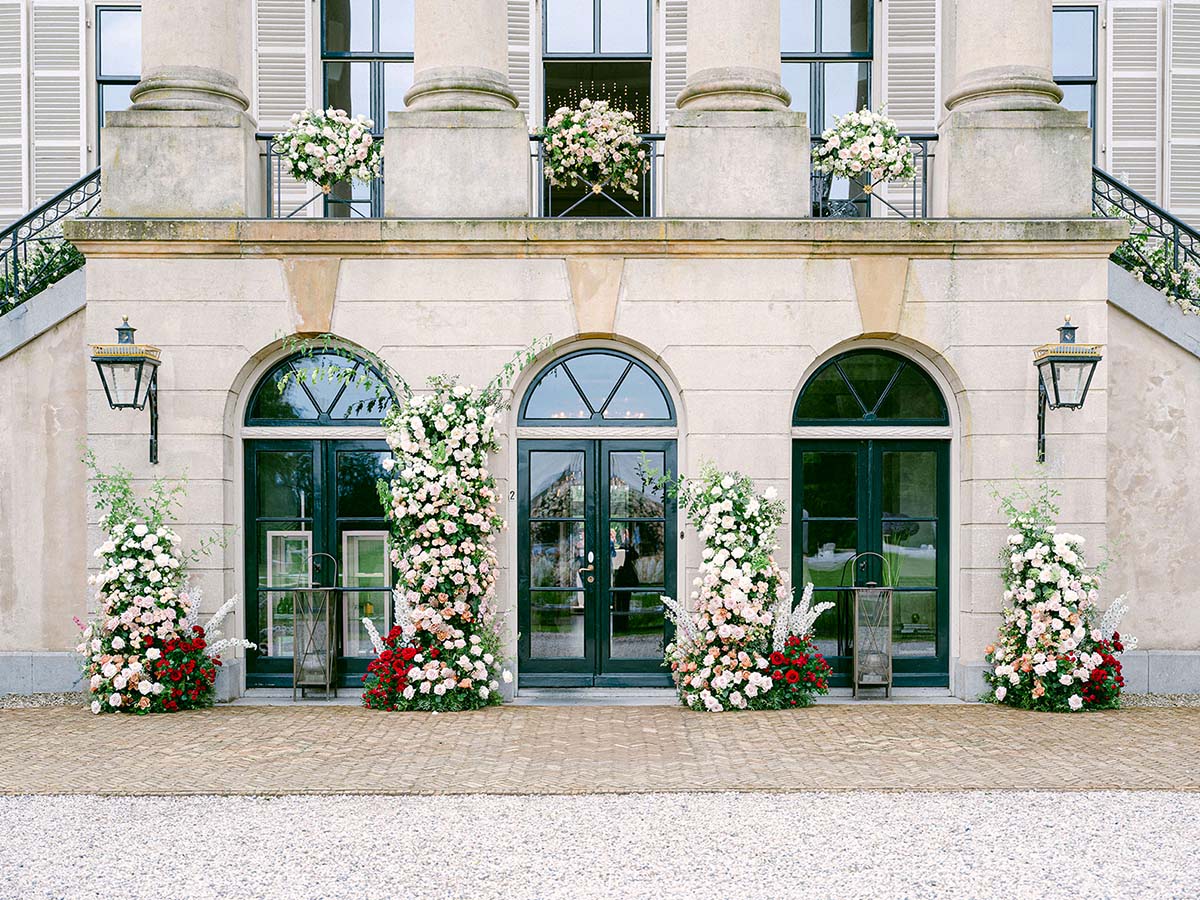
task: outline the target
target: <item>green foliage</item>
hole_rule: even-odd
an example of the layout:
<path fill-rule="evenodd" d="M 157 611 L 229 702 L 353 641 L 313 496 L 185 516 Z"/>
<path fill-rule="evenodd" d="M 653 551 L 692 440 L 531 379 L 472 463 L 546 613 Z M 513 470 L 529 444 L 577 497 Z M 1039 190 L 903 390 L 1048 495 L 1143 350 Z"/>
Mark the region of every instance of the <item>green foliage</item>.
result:
<path fill-rule="evenodd" d="M 60 237 L 51 237 L 44 239 L 37 239 L 36 246 L 24 259 L 14 256 L 0 272 L 0 315 L 7 313 L 84 265 L 85 257 L 73 244 Z"/>
<path fill-rule="evenodd" d="M 1095 213 L 1104 217 L 1124 219 L 1130 226 L 1130 236 L 1111 255 L 1111 260 L 1127 270 L 1141 281 L 1161 292 L 1186 313 L 1200 315 L 1200 266 L 1181 253 L 1179 261 L 1175 260 L 1171 243 L 1160 234 L 1115 205 L 1108 204 L 1105 211 Z"/>

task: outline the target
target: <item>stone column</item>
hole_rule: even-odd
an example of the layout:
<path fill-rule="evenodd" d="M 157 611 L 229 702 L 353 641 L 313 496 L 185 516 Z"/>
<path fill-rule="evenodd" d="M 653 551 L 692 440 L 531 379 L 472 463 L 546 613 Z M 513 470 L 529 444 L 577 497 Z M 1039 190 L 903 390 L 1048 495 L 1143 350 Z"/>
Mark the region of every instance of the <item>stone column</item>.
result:
<path fill-rule="evenodd" d="M 781 83 L 780 40 L 780 0 L 691 0 L 688 6 L 688 82 L 677 98 L 678 111 L 671 116 L 666 139 L 664 212 L 669 216 L 700 217 L 810 217 L 810 137 L 805 114 L 788 110 L 790 96 Z"/>
<path fill-rule="evenodd" d="M 528 123 L 507 80 L 507 6 L 497 0 L 456 0 L 452 14 L 443 0 L 415 0 L 414 82 L 405 97 L 407 110 L 390 113 L 385 134 L 385 212 L 390 217 L 527 217 L 530 206 L 530 151 Z"/>
<path fill-rule="evenodd" d="M 959 217 L 1059 218 L 1089 216 L 1091 208 L 1092 137 L 1085 112 L 1068 111 L 1059 105 L 1063 91 L 1052 80 L 1052 0 L 1019 0 L 1003 3 L 992 0 L 957 0 L 946 7 L 953 17 L 954 41 L 954 83 L 944 102 L 948 112 L 942 123 L 936 163 L 935 214 Z"/>
<path fill-rule="evenodd" d="M 252 36 L 249 4 L 238 0 L 154 0 L 142 8 L 143 77 L 131 92 L 132 109 L 109 113 L 102 137 L 103 212 L 113 216 L 201 217 L 235 217 L 260 215 L 263 207 L 261 165 L 253 120 L 247 113 L 249 102 L 239 85 L 247 82 Z"/>

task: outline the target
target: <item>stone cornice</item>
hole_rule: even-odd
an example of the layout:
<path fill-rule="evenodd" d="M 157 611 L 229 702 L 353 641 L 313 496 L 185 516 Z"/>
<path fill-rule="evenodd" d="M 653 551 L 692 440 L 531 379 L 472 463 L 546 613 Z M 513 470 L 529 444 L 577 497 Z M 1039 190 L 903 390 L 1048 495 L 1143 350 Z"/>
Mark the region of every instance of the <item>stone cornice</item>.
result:
<path fill-rule="evenodd" d="M 122 219 L 98 217 L 67 222 L 63 231 L 89 258 L 154 256 L 275 257 L 313 255 L 351 257 L 554 257 L 595 255 L 637 257 L 844 257 L 870 255 L 921 257 L 1012 257 L 1105 258 L 1128 235 L 1127 225 L 1121 220 L 1095 219 L 1034 220 L 864 219 L 520 219 L 293 220 L 273 219 Z"/>

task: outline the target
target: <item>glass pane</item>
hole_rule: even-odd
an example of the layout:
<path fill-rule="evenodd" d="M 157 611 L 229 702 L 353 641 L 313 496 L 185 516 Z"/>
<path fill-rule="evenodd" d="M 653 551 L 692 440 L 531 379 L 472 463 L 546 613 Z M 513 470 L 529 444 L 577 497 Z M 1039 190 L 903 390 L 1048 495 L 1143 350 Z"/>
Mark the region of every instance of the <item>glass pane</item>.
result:
<path fill-rule="evenodd" d="M 530 396 L 526 406 L 525 415 L 527 419 L 589 419 L 592 414 L 586 403 L 574 386 L 563 367 L 559 365 L 547 373 L 538 383 Z"/>
<path fill-rule="evenodd" d="M 804 521 L 802 525 L 802 585 L 812 582 L 816 587 L 834 587 L 853 585 L 854 574 L 847 565 L 857 551 L 857 522 L 824 522 Z"/>
<path fill-rule="evenodd" d="M 828 657 L 842 655 L 843 650 L 840 645 L 838 633 L 839 615 L 842 621 L 848 621 L 849 601 L 852 596 L 849 591 L 814 591 L 813 605 L 828 602 L 834 603 L 835 606 L 822 612 L 814 624 L 813 631 L 814 642 L 822 655 Z"/>
<path fill-rule="evenodd" d="M 386 53 L 411 53 L 414 49 L 414 0 L 383 0 L 380 4 L 380 51 Z"/>
<path fill-rule="evenodd" d="M 1057 393 L 1058 402 L 1071 407 L 1077 406 L 1083 398 L 1083 392 L 1092 370 L 1092 362 L 1055 362 L 1051 364 Z"/>
<path fill-rule="evenodd" d="M 864 412 L 861 406 L 851 393 L 845 381 L 836 366 L 828 365 L 806 384 L 797 406 L 796 417 L 800 419 L 861 419 Z"/>
<path fill-rule="evenodd" d="M 372 0 L 325 0 L 325 49 L 329 52 L 371 52 L 373 48 L 372 29 L 373 25 Z M 390 3 L 397 0 L 386 0 Z"/>
<path fill-rule="evenodd" d="M 663 585 L 665 572 L 664 559 L 664 523 L 637 522 L 633 523 L 609 523 L 609 548 L 611 564 L 611 585 L 615 588 L 631 588 Z"/>
<path fill-rule="evenodd" d="M 836 452 L 814 451 L 802 453 L 803 500 L 802 517 L 832 517 L 855 518 L 857 513 L 858 459 L 856 452 Z"/>
<path fill-rule="evenodd" d="M 290 366 L 284 366 L 273 371 L 261 384 L 249 417 L 253 419 L 276 420 L 294 420 L 317 419 L 318 412 L 304 388 L 294 377 L 294 373 L 288 380 L 281 394 L 278 388 L 278 381 L 285 372 L 291 372 Z"/>
<path fill-rule="evenodd" d="M 393 62 L 383 64 L 384 74 L 384 112 L 405 110 L 404 98 L 413 81 L 413 62 Z M 382 134 L 382 128 L 386 125 L 386 121 L 376 124 L 376 131 Z"/>
<path fill-rule="evenodd" d="M 1091 84 L 1068 84 L 1060 86 L 1064 95 L 1060 105 L 1069 110 L 1088 112 L 1088 127 L 1094 127 L 1094 122 L 1092 116 L 1095 85 Z"/>
<path fill-rule="evenodd" d="M 935 592 L 904 592 L 893 593 L 893 657 L 936 656 L 937 610 L 937 596 Z"/>
<path fill-rule="evenodd" d="M 544 66 L 545 78 L 545 106 L 547 118 L 560 106 L 576 107 L 584 98 L 608 101 L 614 110 L 631 111 L 634 115 L 634 124 L 639 133 L 650 132 L 651 63 L 647 60 L 606 60 L 547 60 Z M 618 213 L 610 202 L 601 198 L 594 202 L 606 204 L 596 207 L 595 215 L 612 216 Z M 561 189 L 556 189 L 554 194 L 557 211 Z"/>
<path fill-rule="evenodd" d="M 643 369 L 635 365 L 624 378 L 611 401 L 604 411 L 604 418 L 609 420 L 618 419 L 670 419 L 671 413 L 662 390 L 653 378 Z"/>
<path fill-rule="evenodd" d="M 1053 15 L 1053 77 L 1095 78 L 1095 52 L 1096 42 L 1094 10 L 1054 10 Z"/>
<path fill-rule="evenodd" d="M 258 524 L 259 588 L 281 588 L 306 587 L 311 583 L 312 567 L 310 556 L 312 552 L 312 536 L 309 524 L 286 522 L 273 522 Z"/>
<path fill-rule="evenodd" d="M 888 563 L 887 569 L 881 574 L 884 581 L 890 575 L 893 586 L 904 587 L 933 587 L 937 585 L 937 527 L 934 521 L 889 520 L 882 523 L 884 555 Z"/>
<path fill-rule="evenodd" d="M 816 10 L 816 0 L 781 0 L 781 47 L 783 53 L 810 53 L 816 51 L 815 36 Z"/>
<path fill-rule="evenodd" d="M 122 77 L 141 77 L 141 14 L 139 10 L 127 9 L 104 9 L 98 13 L 99 43 L 99 55 L 97 78 Z"/>
<path fill-rule="evenodd" d="M 389 394 L 381 397 L 377 390 L 385 387 L 372 371 L 360 365 L 356 369 L 353 380 L 346 385 L 330 412 L 330 418 L 334 420 L 360 419 L 373 420 L 382 418 L 390 401 Z"/>
<path fill-rule="evenodd" d="M 369 634 L 362 620 L 368 617 L 381 635 L 386 635 L 389 628 L 387 612 L 390 602 L 390 592 L 382 591 L 359 591 L 343 593 L 343 655 L 349 657 L 374 658 L 375 652 Z"/>
<path fill-rule="evenodd" d="M 260 591 L 258 595 L 258 635 L 256 640 L 259 652 L 271 657 L 291 657 L 293 650 L 295 603 L 295 595 L 290 591 Z"/>
<path fill-rule="evenodd" d="M 328 411 L 341 391 L 345 383 L 346 372 L 355 368 L 355 363 L 343 357 L 331 354 L 319 354 L 312 357 L 301 357 L 292 361 L 292 366 L 305 377 L 304 384 L 321 411 Z"/>
<path fill-rule="evenodd" d="M 877 411 L 877 419 L 931 420 L 945 421 L 947 414 L 940 393 L 930 380 L 911 363 L 906 363 L 903 369 Z"/>
<path fill-rule="evenodd" d="M 582 522 L 537 522 L 530 525 L 531 536 L 530 551 L 530 582 L 532 587 L 582 588 L 583 584 L 579 570 L 583 566 L 584 544 L 584 527 Z"/>
<path fill-rule="evenodd" d="M 601 410 L 622 375 L 630 365 L 629 361 L 614 355 L 603 353 L 596 353 L 572 358 L 566 365 L 593 410 Z"/>
<path fill-rule="evenodd" d="M 664 454 L 660 452 L 647 453 L 635 452 L 609 452 L 609 514 L 614 517 L 647 518 L 663 517 L 665 511 L 662 487 L 648 482 L 664 475 Z"/>
<path fill-rule="evenodd" d="M 887 451 L 882 454 L 882 477 L 883 481 L 882 514 L 885 518 L 896 517 L 935 518 L 937 514 L 937 451 Z"/>
<path fill-rule="evenodd" d="M 388 451 L 355 451 L 343 450 L 336 453 L 337 516 L 344 518 L 381 518 L 385 513 L 379 497 L 377 483 L 386 476 L 382 462 L 391 455 Z"/>
<path fill-rule="evenodd" d="M 391 569 L 387 550 L 388 536 L 385 530 L 373 531 L 345 531 L 342 536 L 343 546 L 342 565 L 343 587 L 363 587 L 384 588 L 389 586 Z"/>
<path fill-rule="evenodd" d="M 783 62 L 782 67 L 782 83 L 791 95 L 790 109 L 808 114 L 811 126 L 811 80 L 812 64 L 805 62 Z"/>
<path fill-rule="evenodd" d="M 867 52 L 870 48 L 870 37 L 868 27 L 870 0 L 822 0 L 821 51 L 825 53 L 838 52 Z"/>
<path fill-rule="evenodd" d="M 894 357 L 868 352 L 849 354 L 840 358 L 837 363 L 868 412 L 874 411 L 879 404 L 879 400 L 901 363 Z"/>
<path fill-rule="evenodd" d="M 618 659 L 661 659 L 664 651 L 664 610 L 660 593 L 614 591 L 611 600 L 610 639 L 609 656 Z"/>
<path fill-rule="evenodd" d="M 123 84 L 105 84 L 99 86 L 100 94 L 101 120 L 100 124 L 103 128 L 105 123 L 103 117 L 109 112 L 129 109 L 132 104 L 130 92 L 135 85 Z"/>
<path fill-rule="evenodd" d="M 824 121 L 816 131 L 832 126 L 835 117 L 859 110 L 869 105 L 868 83 L 870 63 L 847 62 L 849 63 L 823 63 L 824 85 Z"/>
<path fill-rule="evenodd" d="M 636 54 L 649 52 L 649 21 L 647 0 L 602 0 L 600 17 L 601 39 L 601 53 L 609 53 Z"/>
<path fill-rule="evenodd" d="M 535 591 L 530 594 L 531 633 L 530 638 L 530 655 L 534 658 L 580 658 L 584 656 L 584 594 L 580 591 Z"/>
<path fill-rule="evenodd" d="M 584 516 L 584 453 L 580 451 L 535 451 L 530 453 L 530 518 L 557 518 L 580 517 Z"/>
<path fill-rule="evenodd" d="M 325 106 L 345 110 L 350 116 L 361 115 L 370 117 L 372 113 L 370 98 L 370 62 L 326 62 L 324 66 L 325 78 Z"/>
<path fill-rule="evenodd" d="M 593 0 L 546 0 L 546 51 L 550 53 L 594 53 L 594 13 Z"/>
<path fill-rule="evenodd" d="M 261 518 L 304 518 L 313 516 L 313 457 L 310 449 L 301 450 L 259 451 L 255 453 L 257 489 L 257 516 Z"/>

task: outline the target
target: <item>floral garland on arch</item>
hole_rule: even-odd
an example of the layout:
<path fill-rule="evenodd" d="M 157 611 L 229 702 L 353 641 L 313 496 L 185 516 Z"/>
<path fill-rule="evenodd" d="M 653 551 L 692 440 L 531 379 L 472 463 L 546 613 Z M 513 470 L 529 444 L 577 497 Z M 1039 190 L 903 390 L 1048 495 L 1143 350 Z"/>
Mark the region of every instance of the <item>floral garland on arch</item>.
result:
<path fill-rule="evenodd" d="M 901 134 L 895 121 L 883 114 L 865 107 L 861 110 L 836 117 L 833 126 L 821 133 L 821 142 L 813 148 L 812 162 L 814 170 L 858 182 L 864 177 L 869 180 L 862 186 L 868 194 L 875 183 L 882 181 L 907 181 L 916 177 L 912 147 L 909 139 Z"/>
<path fill-rule="evenodd" d="M 540 132 L 544 145 L 543 164 L 544 171 L 552 186 L 575 186 L 582 182 L 588 185 L 593 193 L 599 194 L 609 185 L 637 199 L 641 176 L 649 169 L 650 161 L 641 137 L 636 133 L 633 112 L 612 110 L 606 100 L 594 101 L 584 98 L 578 108 L 559 107 Z"/>
<path fill-rule="evenodd" d="M 985 676 L 991 689 L 984 699 L 1025 709 L 1048 711 L 1075 711 L 1118 707 L 1124 680 L 1117 654 L 1136 647 L 1136 639 L 1123 639 L 1116 628 L 1128 608 L 1123 595 L 1101 617 L 1097 611 L 1100 583 L 1097 573 L 1086 568 L 1082 551 L 1084 537 L 1056 530 L 1055 520 L 1060 511 L 1052 500 L 1056 493 L 1043 483 L 1037 496 L 1024 495 L 1029 504 L 1022 509 L 1012 497 L 999 498 L 1013 530 L 1002 553 L 1006 607 L 997 642 L 986 649 L 986 659 L 995 669 Z"/>
<path fill-rule="evenodd" d="M 182 552 L 180 536 L 166 523 L 183 490 L 182 486 L 169 487 L 161 480 L 155 481 L 145 499 L 135 497 L 129 472 L 100 473 L 90 451 L 84 460 L 92 472 L 97 503 L 107 540 L 94 552 L 101 569 L 88 580 L 95 586 L 98 615 L 87 626 L 75 619 L 82 631 L 77 651 L 82 655 L 92 713 L 121 711 L 140 714 L 212 707 L 221 651 L 233 647 L 254 647 L 250 642 L 232 638 L 207 643 L 239 599 L 231 597 L 204 626 L 198 624 L 200 592 L 187 585 L 186 565 L 212 546 L 211 540 L 189 555 Z"/>
<path fill-rule="evenodd" d="M 291 117 L 289 130 L 275 137 L 274 146 L 290 176 L 300 181 L 315 184 L 327 195 L 334 185 L 351 178 L 366 182 L 378 177 L 382 170 L 382 142 L 376 140 L 371 130 L 375 123 L 362 115 L 351 117 L 343 110 L 331 108 L 322 111 L 308 109 Z"/>
<path fill-rule="evenodd" d="M 670 667 L 681 701 L 689 707 L 715 712 L 733 709 L 779 709 L 811 705 L 814 695 L 827 693 L 830 668 L 813 643 L 811 632 L 817 617 L 832 604 L 811 605 L 812 585 L 808 585 L 793 610 L 792 591 L 772 554 L 777 547 L 776 535 L 784 514 L 784 505 L 772 487 L 759 495 L 750 477 L 721 471 L 711 464 L 704 467 L 698 479 L 682 479 L 675 487 L 680 506 L 684 507 L 704 546 L 690 612 L 680 600 L 664 599 L 677 639 L 666 648 L 666 664 Z"/>

